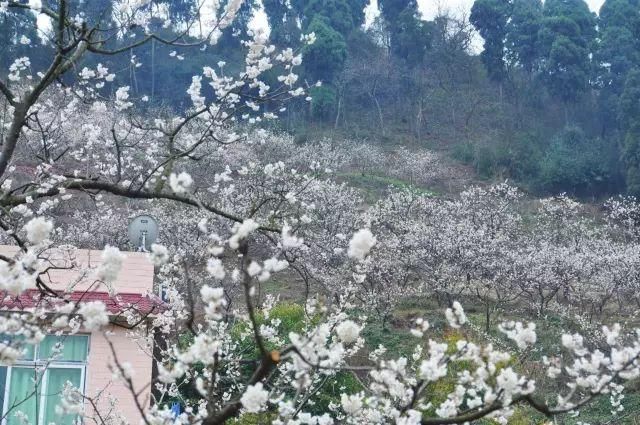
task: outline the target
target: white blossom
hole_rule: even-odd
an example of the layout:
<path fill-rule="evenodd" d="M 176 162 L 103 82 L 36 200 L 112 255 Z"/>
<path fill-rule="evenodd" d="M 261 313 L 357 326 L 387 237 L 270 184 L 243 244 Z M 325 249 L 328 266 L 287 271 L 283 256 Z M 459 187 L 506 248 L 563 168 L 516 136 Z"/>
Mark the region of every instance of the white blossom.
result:
<path fill-rule="evenodd" d="M 169 177 L 169 184 L 173 192 L 179 194 L 183 194 L 189 192 L 191 187 L 193 183 L 193 179 L 188 173 L 184 172 L 180 172 L 179 174 L 172 173 Z"/>
<path fill-rule="evenodd" d="M 455 328 L 459 328 L 466 323 L 466 316 L 463 309 L 461 305 L 458 301 L 454 301 L 451 308 L 446 309 L 445 314 L 448 322 L 451 327 Z"/>
<path fill-rule="evenodd" d="M 23 350 L 16 347 L 11 346 L 11 344 L 6 344 L 0 341 L 0 364 L 4 366 L 8 366 L 14 364 L 19 358 L 23 356 Z"/>
<path fill-rule="evenodd" d="M 372 248 L 376 243 L 376 239 L 373 235 L 369 229 L 361 229 L 354 234 L 351 239 L 349 243 L 348 254 L 349 257 L 354 258 L 358 260 L 363 260 L 369 253 Z"/>
<path fill-rule="evenodd" d="M 160 266 L 166 263 L 169 259 L 169 253 L 168 249 L 164 246 L 159 244 L 153 243 L 151 246 L 151 251 L 149 257 L 152 263 L 156 266 Z"/>
<path fill-rule="evenodd" d="M 519 349 L 524 349 L 535 344 L 537 338 L 535 330 L 536 326 L 534 323 L 528 323 L 526 327 L 520 322 L 511 322 L 500 325 L 500 329 L 507 337 L 515 342 Z"/>
<path fill-rule="evenodd" d="M 282 228 L 282 243 L 283 247 L 289 249 L 298 248 L 303 245 L 304 242 L 302 238 L 299 238 L 291 234 L 291 228 L 286 222 Z"/>
<path fill-rule="evenodd" d="M 345 320 L 336 326 L 336 333 L 340 341 L 346 344 L 350 344 L 354 342 L 358 339 L 361 329 L 356 323 L 351 320 Z"/>
<path fill-rule="evenodd" d="M 252 413 L 257 413 L 263 410 L 268 400 L 269 394 L 263 387 L 263 383 L 259 382 L 255 384 L 248 386 L 241 398 L 240 401 L 243 407 L 247 412 Z"/>
<path fill-rule="evenodd" d="M 348 395 L 344 393 L 341 396 L 341 405 L 343 410 L 349 415 L 354 415 L 358 413 L 363 407 L 363 402 L 361 396 L 357 395 L 358 394 L 352 395 Z"/>
<path fill-rule="evenodd" d="M 109 323 L 109 320 L 105 304 L 100 301 L 92 301 L 90 302 L 79 304 L 78 312 L 83 318 L 83 323 L 85 328 L 90 331 L 94 331 L 98 330 Z"/>
<path fill-rule="evenodd" d="M 226 273 L 223 265 L 221 260 L 217 258 L 210 258 L 207 262 L 207 270 L 209 274 L 215 278 L 220 280 L 224 279 Z"/>
<path fill-rule="evenodd" d="M 115 100 L 116 108 L 121 111 L 128 109 L 134 105 L 129 100 L 128 102 L 129 97 L 129 93 L 130 87 L 128 86 L 118 87 L 115 94 L 116 96 Z"/>
<path fill-rule="evenodd" d="M 257 262 L 253 261 L 252 261 L 247 268 L 247 272 L 249 276 L 254 277 L 258 275 L 262 270 L 262 268 Z"/>
<path fill-rule="evenodd" d="M 47 220 L 42 217 L 35 217 L 28 222 L 24 227 L 27 234 L 27 238 L 31 243 L 36 245 L 40 244 L 49 238 L 50 233 L 53 229 L 53 223 Z"/>
<path fill-rule="evenodd" d="M 236 226 L 235 231 L 231 238 L 229 240 L 229 246 L 233 249 L 238 249 L 240 241 L 241 241 L 249 236 L 249 234 L 259 228 L 259 224 L 252 219 L 246 219 L 240 224 Z"/>
<path fill-rule="evenodd" d="M 97 272 L 97 278 L 107 283 L 112 283 L 117 279 L 124 260 L 127 257 L 116 247 L 106 245 L 101 255 L 101 262 Z"/>

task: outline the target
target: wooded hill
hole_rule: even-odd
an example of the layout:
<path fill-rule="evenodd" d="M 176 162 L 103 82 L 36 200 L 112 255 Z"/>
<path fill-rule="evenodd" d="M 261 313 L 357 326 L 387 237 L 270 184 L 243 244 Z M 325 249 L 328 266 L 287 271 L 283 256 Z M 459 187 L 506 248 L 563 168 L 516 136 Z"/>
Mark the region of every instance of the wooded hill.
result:
<path fill-rule="evenodd" d="M 576 196 L 595 197 L 617 193 L 640 194 L 640 2 L 636 0 L 606 0 L 597 16 L 583 0 L 487 0 L 476 0 L 468 17 L 442 11 L 432 20 L 422 20 L 415 0 L 379 0 L 380 15 L 365 28 L 365 0 L 263 0 L 263 6 L 268 18 L 271 43 L 301 49 L 300 35 L 313 32 L 317 42 L 304 48 L 303 71 L 299 77 L 310 87 L 318 80 L 323 84 L 310 89 L 312 100 L 290 104 L 278 126 L 296 134 L 299 142 L 311 141 L 321 134 L 346 136 L 378 143 L 413 145 L 445 150 L 459 160 L 473 165 L 481 176 L 511 178 L 529 190 L 544 193 L 567 192 Z M 242 66 L 241 42 L 244 28 L 258 6 L 254 0 L 245 2 L 235 23 L 220 35 L 221 41 L 204 55 L 160 43 L 149 43 L 129 49 L 129 55 L 115 55 L 104 65 L 116 71 L 118 85 L 129 84 L 132 96 L 148 96 L 150 108 L 182 109 L 189 104 L 185 90 L 195 72 L 226 57 L 229 72 Z M 0 14 L 0 26 L 14 29 L 0 33 L 0 58 L 4 70 L 21 52 L 31 57 L 33 68 L 40 68 L 33 46 L 21 43 L 16 34 L 27 34 L 32 40 L 44 36 L 35 29 L 33 13 Z M 166 3 L 172 16 L 188 15 L 200 3 L 194 0 L 182 0 Z M 93 16 L 92 10 L 112 10 L 111 2 L 103 0 L 86 2 L 86 16 Z M 176 38 L 188 44 L 192 27 L 179 34 L 167 29 L 164 36 Z M 123 45 L 125 40 L 113 38 L 106 44 Z M 477 53 L 478 33 L 482 38 L 484 49 Z M 132 32 L 150 30 L 133 27 Z"/>

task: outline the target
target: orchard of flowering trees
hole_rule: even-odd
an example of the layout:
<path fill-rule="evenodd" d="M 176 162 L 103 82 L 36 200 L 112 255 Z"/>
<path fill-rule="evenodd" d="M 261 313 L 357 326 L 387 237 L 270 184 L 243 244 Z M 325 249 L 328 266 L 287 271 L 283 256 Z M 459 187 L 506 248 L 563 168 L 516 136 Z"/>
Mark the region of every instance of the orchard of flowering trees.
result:
<path fill-rule="evenodd" d="M 50 256 L 85 248 L 102 249 L 100 267 L 82 271 L 105 289 L 119 274 L 125 247 L 123 223 L 140 211 L 155 216 L 162 226 L 161 237 L 147 255 L 168 298 L 160 314 L 152 316 L 155 334 L 143 329 L 141 313 L 127 313 L 128 337 L 153 349 L 156 372 L 145 385 L 153 391 L 149 401 L 132 384 L 135 372 L 125 358 L 114 359 L 114 376 L 126 384 L 146 424 L 222 424 L 234 419 L 279 424 L 461 424 L 483 419 L 504 423 L 522 406 L 551 420 L 571 414 L 601 398 L 609 402 L 612 416 L 620 411 L 625 390 L 640 377 L 640 330 L 607 321 L 608 316 L 630 316 L 640 305 L 637 285 L 640 268 L 640 204 L 629 198 L 613 199 L 594 212 L 564 196 L 532 201 L 508 184 L 469 188 L 456 197 L 432 196 L 413 184 L 448 178 L 436 155 L 402 149 L 389 152 L 357 142 L 328 140 L 299 145 L 288 135 L 264 130 L 294 98 L 307 99 L 309 89 L 322 84 L 299 79 L 296 70 L 305 63 L 300 51 L 317 38 L 310 32 L 279 51 L 261 31 L 240 32 L 238 48 L 245 56 L 243 68 L 229 71 L 221 60 L 194 71 L 186 91 L 192 102 L 182 113 L 148 103 L 147 96 L 134 96 L 130 87 L 113 85 L 117 70 L 104 65 L 111 55 L 129 55 L 135 67 L 134 49 L 149 42 L 189 49 L 191 55 L 204 55 L 215 48 L 242 8 L 242 0 L 196 2 L 177 14 L 165 3 L 147 0 L 114 0 L 110 14 L 92 9 L 87 1 L 0 1 L 3 24 L 19 27 L 33 14 L 40 26 L 14 43 L 31 46 L 40 56 L 12 56 L 9 69 L 0 70 L 0 224 L 3 242 L 19 247 L 17 255 L 0 257 L 0 288 L 6 301 L 36 288 L 41 298 L 33 307 L 0 315 L 0 333 L 14 337 L 0 346 L 0 364 L 10 365 L 48 334 L 71 335 L 85 329 L 102 330 L 110 321 L 104 302 L 75 302 L 49 287 L 43 276 L 51 270 Z M 364 333 L 375 322 L 388 326 L 400 302 L 423 296 L 438 302 L 443 324 L 430 323 L 421 315 L 406 325 L 415 348 L 409 357 L 382 346 L 370 347 Z M 518 366 L 518 360 L 539 348 L 534 320 L 557 309 L 580 312 L 596 334 L 565 333 L 556 342 L 557 350 L 542 355 L 537 376 Z M 101 394 L 82 391 L 68 382 L 57 408 L 92 424 L 123 423 L 116 409 L 96 410 Z M 373 170 L 412 182 L 407 188 L 393 188 L 373 203 L 339 177 Z M 276 316 L 282 294 L 266 294 L 265 285 L 278 279 L 292 281 L 300 300 L 293 325 Z M 484 321 L 472 324 L 461 304 L 479 307 Z M 497 323 L 498 312 L 516 306 L 520 319 Z M 32 423 L 16 402 L 4 415 Z M 482 327 L 487 332 L 466 332 L 452 344 L 445 334 Z M 344 376 L 354 376 L 362 385 L 355 388 L 341 383 Z M 505 341 L 481 337 L 498 328 Z M 170 409 L 176 398 L 185 407 L 179 415 Z M 327 402 L 325 388 L 336 389 Z"/>

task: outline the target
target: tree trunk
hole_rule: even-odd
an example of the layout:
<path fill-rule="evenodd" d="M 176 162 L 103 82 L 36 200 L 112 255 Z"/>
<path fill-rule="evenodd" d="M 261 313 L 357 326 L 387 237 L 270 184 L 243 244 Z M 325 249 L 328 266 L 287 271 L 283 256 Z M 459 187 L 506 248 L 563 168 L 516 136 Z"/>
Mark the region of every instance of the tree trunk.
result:
<path fill-rule="evenodd" d="M 485 306 L 485 330 L 488 334 L 490 331 L 490 316 L 491 312 L 490 311 L 490 307 L 488 303 Z"/>
<path fill-rule="evenodd" d="M 162 358 L 162 354 L 167 348 L 167 343 L 165 338 L 160 331 L 159 328 L 154 328 L 153 333 L 152 363 L 152 382 L 156 381 L 159 375 L 158 361 Z M 152 385 L 151 388 L 151 401 L 150 399 L 152 405 L 161 400 L 162 396 L 161 390 L 157 389 L 155 385 Z"/>
<path fill-rule="evenodd" d="M 151 42 L 151 103 L 154 100 L 155 88 L 155 39 L 152 39 Z"/>
<path fill-rule="evenodd" d="M 421 139 L 421 132 L 423 116 L 423 107 L 422 98 L 418 103 L 418 113 L 416 119 L 416 137 L 419 142 Z"/>
<path fill-rule="evenodd" d="M 385 136 L 385 130 L 383 116 L 380 104 L 374 94 L 373 99 L 374 101 L 377 109 L 380 127 L 382 136 Z"/>
<path fill-rule="evenodd" d="M 341 94 L 338 98 L 337 112 L 336 115 L 334 125 L 334 129 L 335 131 L 338 127 L 340 117 L 341 113 L 342 102 L 342 98 Z"/>

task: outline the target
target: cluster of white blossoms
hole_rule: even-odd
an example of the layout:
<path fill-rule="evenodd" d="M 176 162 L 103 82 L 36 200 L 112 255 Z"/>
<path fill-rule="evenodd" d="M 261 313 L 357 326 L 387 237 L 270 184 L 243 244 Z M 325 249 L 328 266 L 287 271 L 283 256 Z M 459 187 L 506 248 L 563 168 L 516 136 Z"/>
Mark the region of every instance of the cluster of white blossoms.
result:
<path fill-rule="evenodd" d="M 92 302 L 81 303 L 78 309 L 78 314 L 82 315 L 84 328 L 90 331 L 98 330 L 109 323 L 109 319 L 105 304 L 100 301 L 90 301 Z"/>
<path fill-rule="evenodd" d="M 202 77 L 198 76 L 193 76 L 191 85 L 187 91 L 187 93 L 190 97 L 193 104 L 194 108 L 198 109 L 204 107 L 206 98 L 201 95 L 202 83 Z"/>
<path fill-rule="evenodd" d="M 448 320 L 450 326 L 454 328 L 459 328 L 466 323 L 467 319 L 463 309 L 461 305 L 458 301 L 454 301 L 451 308 L 447 308 L 445 312 L 446 319 Z"/>
<path fill-rule="evenodd" d="M 214 288 L 207 286 L 203 286 L 200 291 L 202 299 L 205 305 L 205 313 L 207 317 L 214 320 L 218 320 L 222 318 L 221 309 L 225 307 L 227 302 L 224 297 L 224 289 L 219 287 L 218 288 Z"/>
<path fill-rule="evenodd" d="M 423 319 L 424 318 L 416 318 L 415 323 L 416 327 L 411 329 L 410 331 L 414 337 L 422 337 L 426 331 L 430 328 L 430 325 L 428 321 Z"/>
<path fill-rule="evenodd" d="M 262 383 L 260 382 L 255 384 L 248 386 L 246 390 L 242 396 L 240 400 L 244 409 L 249 413 L 257 413 L 263 410 L 268 400 L 269 396 L 269 392 L 265 390 Z"/>
<path fill-rule="evenodd" d="M 525 326 L 520 322 L 508 322 L 500 325 L 499 328 L 507 337 L 515 342 L 518 348 L 522 350 L 532 346 L 536 343 L 537 337 L 535 331 L 536 325 L 533 323 L 529 323 Z"/>
<path fill-rule="evenodd" d="M 55 406 L 55 410 L 58 415 L 72 415 L 81 416 L 85 411 L 85 406 L 82 392 L 77 388 L 73 386 L 70 382 L 66 382 L 61 392 L 60 403 L 59 405 Z"/>
<path fill-rule="evenodd" d="M 304 242 L 303 239 L 291 234 L 291 228 L 286 222 L 282 228 L 281 236 L 282 238 L 282 245 L 285 249 L 288 248 L 298 248 L 302 246 Z"/>
<path fill-rule="evenodd" d="M 149 258 L 152 263 L 156 266 L 161 266 L 169 261 L 169 250 L 164 246 L 160 244 L 152 243 L 150 249 L 151 247 L 151 251 L 149 254 Z"/>
<path fill-rule="evenodd" d="M 106 246 L 103 251 L 101 257 L 101 261 L 99 267 L 97 268 L 96 275 L 98 279 L 108 284 L 115 282 L 120 272 L 123 262 L 126 257 L 118 248 L 110 246 Z"/>
<path fill-rule="evenodd" d="M 221 280 L 226 276 L 226 272 L 223 265 L 222 261 L 218 258 L 210 258 L 207 262 L 207 270 L 210 275 L 215 278 Z"/>
<path fill-rule="evenodd" d="M 13 364 L 24 355 L 24 350 L 16 347 L 8 343 L 0 342 L 0 364 L 5 365 L 11 365 Z"/>
<path fill-rule="evenodd" d="M 358 340 L 361 329 L 361 327 L 351 320 L 345 320 L 336 326 L 336 333 L 340 341 L 345 344 L 352 344 Z"/>
<path fill-rule="evenodd" d="M 44 263 L 42 259 L 38 258 L 37 251 L 30 250 L 12 262 L 0 261 L 0 289 L 4 292 L 12 296 L 17 296 L 28 290 L 36 288 L 36 281 L 40 273 L 44 268 Z"/>
<path fill-rule="evenodd" d="M 363 260 L 369 253 L 371 249 L 375 246 L 376 242 L 376 238 L 369 229 L 361 229 L 356 232 L 353 236 L 349 243 L 348 254 L 349 257 L 359 260 Z"/>
<path fill-rule="evenodd" d="M 133 103 L 129 101 L 129 94 L 130 86 L 122 86 L 117 89 L 115 95 L 115 106 L 117 110 L 122 111 L 126 110 L 132 107 Z"/>
<path fill-rule="evenodd" d="M 186 172 L 181 172 L 178 174 L 172 173 L 169 177 L 169 184 L 172 190 L 177 194 L 184 194 L 189 192 L 193 183 L 192 177 Z"/>
<path fill-rule="evenodd" d="M 96 89 L 104 88 L 106 83 L 114 82 L 116 74 L 109 72 L 109 69 L 100 63 L 98 63 L 95 69 L 85 67 L 79 72 L 80 84 L 85 85 L 91 83 L 93 83 Z M 120 88 L 116 93 L 116 101 L 121 102 L 126 101 L 128 97 L 128 88 Z M 118 103 L 119 105 L 124 107 L 125 103 Z"/>
<path fill-rule="evenodd" d="M 31 64 L 29 57 L 22 57 L 17 59 L 10 65 L 9 70 L 8 79 L 11 81 L 20 81 L 22 74 L 29 73 L 29 69 Z"/>
<path fill-rule="evenodd" d="M 49 221 L 42 217 L 35 217 L 28 222 L 24 227 L 26 233 L 27 239 L 31 244 L 38 245 L 46 241 L 53 229 L 53 223 Z"/>
<path fill-rule="evenodd" d="M 234 225 L 234 234 L 230 237 L 228 242 L 231 249 L 238 249 L 241 241 L 245 239 L 253 232 L 259 228 L 259 224 L 252 219 L 246 219 L 241 223 Z"/>
<path fill-rule="evenodd" d="M 258 280 L 261 282 L 267 281 L 271 277 L 272 273 L 277 273 L 282 271 L 289 267 L 288 261 L 284 260 L 280 260 L 276 257 L 272 257 L 264 261 L 263 266 L 259 269 Z M 248 274 L 252 275 L 251 273 Z"/>

